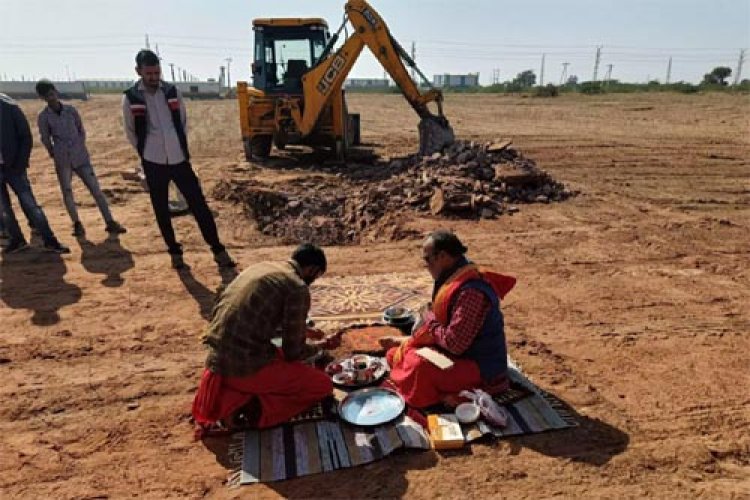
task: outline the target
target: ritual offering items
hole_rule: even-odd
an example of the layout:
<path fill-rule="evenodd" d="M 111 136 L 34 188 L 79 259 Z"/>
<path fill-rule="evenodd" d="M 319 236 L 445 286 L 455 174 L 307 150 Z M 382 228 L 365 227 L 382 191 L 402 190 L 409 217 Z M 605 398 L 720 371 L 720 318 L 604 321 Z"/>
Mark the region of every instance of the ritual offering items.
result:
<path fill-rule="evenodd" d="M 387 364 L 384 359 L 361 354 L 359 354 L 339 361 L 330 363 L 325 368 L 326 373 L 330 376 L 334 384 L 345 387 L 362 387 L 379 381 L 387 372 Z"/>
<path fill-rule="evenodd" d="M 339 414 L 342 419 L 352 424 L 362 426 L 375 426 L 387 423 L 399 417 L 405 409 L 405 400 L 395 391 L 383 388 L 368 388 L 355 391 L 347 395 L 341 402 L 339 406 Z"/>
<path fill-rule="evenodd" d="M 475 403 L 469 402 L 471 403 L 462 403 L 456 407 L 455 412 L 456 417 L 460 423 L 465 424 L 469 424 L 477 421 L 480 415 L 480 409 Z"/>
<path fill-rule="evenodd" d="M 443 370 L 450 368 L 454 366 L 454 362 L 449 358 L 436 350 L 429 347 L 423 347 L 416 350 L 416 354 L 430 362 L 439 368 Z"/>
<path fill-rule="evenodd" d="M 358 371 L 362 371 L 368 368 L 370 361 L 370 357 L 367 355 L 356 355 L 351 358 L 351 363 L 354 369 Z"/>
<path fill-rule="evenodd" d="M 433 448 L 437 450 L 462 448 L 464 446 L 465 440 L 461 426 L 456 416 L 449 414 L 432 414 L 428 416 L 428 429 L 430 433 Z"/>
<path fill-rule="evenodd" d="M 326 368 L 326 373 L 331 376 L 342 372 L 343 371 L 343 367 L 340 363 L 334 362 L 329 364 Z"/>
<path fill-rule="evenodd" d="M 497 427 L 506 427 L 508 420 L 508 416 L 505 411 L 491 396 L 481 389 L 474 389 L 470 391 L 463 390 L 458 395 L 469 399 L 477 406 L 481 415 L 487 423 Z"/>
<path fill-rule="evenodd" d="M 381 339 L 394 337 L 401 338 L 402 334 L 397 328 L 384 325 L 372 326 L 356 327 L 349 330 L 342 336 L 341 352 L 350 352 L 353 354 L 368 354 L 374 356 L 381 356 L 385 354 L 386 350 L 381 343 Z"/>
<path fill-rule="evenodd" d="M 411 310 L 400 306 L 391 306 L 384 311 L 383 320 L 386 324 L 398 328 L 404 335 L 409 335 L 413 326 L 415 323 L 415 316 Z"/>

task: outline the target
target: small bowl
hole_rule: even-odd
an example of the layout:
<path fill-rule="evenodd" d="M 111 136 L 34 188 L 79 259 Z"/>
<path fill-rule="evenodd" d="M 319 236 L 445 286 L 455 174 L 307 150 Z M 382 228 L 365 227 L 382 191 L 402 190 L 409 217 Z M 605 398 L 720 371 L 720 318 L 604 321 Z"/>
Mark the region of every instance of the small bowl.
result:
<path fill-rule="evenodd" d="M 410 309 L 398 306 L 391 306 L 386 309 L 383 314 L 386 321 L 395 322 L 403 321 L 407 321 L 411 319 L 413 315 L 413 313 Z"/>
<path fill-rule="evenodd" d="M 470 403 L 463 403 L 457 406 L 455 410 L 455 414 L 460 423 L 467 424 L 477 421 L 480 415 L 480 409 L 476 404 L 468 402 Z"/>
<path fill-rule="evenodd" d="M 370 357 L 367 355 L 359 354 L 351 357 L 351 365 L 354 370 L 363 370 L 369 367 L 370 361 Z"/>

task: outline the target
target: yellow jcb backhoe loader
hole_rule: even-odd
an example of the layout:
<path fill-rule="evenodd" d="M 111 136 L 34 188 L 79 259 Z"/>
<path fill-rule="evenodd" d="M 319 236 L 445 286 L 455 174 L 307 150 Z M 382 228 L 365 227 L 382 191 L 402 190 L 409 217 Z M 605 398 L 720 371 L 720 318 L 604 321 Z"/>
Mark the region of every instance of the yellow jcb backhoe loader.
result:
<path fill-rule="evenodd" d="M 359 142 L 359 116 L 348 114 L 343 85 L 348 74 L 365 46 L 369 48 L 399 87 L 406 99 L 421 119 L 419 125 L 420 153 L 427 156 L 454 142 L 454 133 L 442 111 L 443 94 L 433 87 L 401 46 L 392 36 L 385 22 L 365 0 L 347 0 L 343 24 L 332 37 L 329 33 L 327 23 L 321 19 L 278 18 L 253 20 L 254 42 L 253 87 L 244 82 L 238 82 L 237 89 L 242 134 L 247 160 L 268 158 L 273 144 L 281 150 L 288 144 L 303 144 L 318 148 L 330 148 L 337 159 L 343 160 L 349 147 Z M 404 62 L 416 70 L 430 90 L 423 93 L 409 76 Z M 345 31 L 345 43 L 335 50 L 341 31 Z M 437 103 L 437 116 L 427 108 L 430 102 Z M 346 29 L 349 24 L 354 29 L 350 35 Z"/>

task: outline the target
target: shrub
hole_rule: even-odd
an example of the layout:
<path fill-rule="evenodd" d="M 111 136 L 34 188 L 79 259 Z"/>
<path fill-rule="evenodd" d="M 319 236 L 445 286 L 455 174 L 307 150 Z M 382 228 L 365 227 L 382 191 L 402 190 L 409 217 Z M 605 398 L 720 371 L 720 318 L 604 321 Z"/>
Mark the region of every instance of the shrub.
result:
<path fill-rule="evenodd" d="M 600 82 L 587 81 L 589 82 L 584 82 L 580 84 L 579 88 L 581 93 L 590 95 L 603 93 L 604 91 Z"/>
<path fill-rule="evenodd" d="M 699 86 L 684 82 L 680 82 L 669 85 L 671 89 L 682 93 L 689 94 L 697 93 L 699 90 Z"/>
<path fill-rule="evenodd" d="M 534 96 L 539 97 L 555 97 L 559 95 L 559 91 L 558 87 L 552 84 L 548 84 L 545 86 L 536 87 L 535 91 Z"/>

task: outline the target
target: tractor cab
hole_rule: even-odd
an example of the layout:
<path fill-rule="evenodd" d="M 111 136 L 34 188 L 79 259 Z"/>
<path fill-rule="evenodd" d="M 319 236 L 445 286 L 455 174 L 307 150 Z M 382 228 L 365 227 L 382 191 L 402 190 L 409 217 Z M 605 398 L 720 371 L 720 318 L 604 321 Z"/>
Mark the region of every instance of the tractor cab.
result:
<path fill-rule="evenodd" d="M 302 94 L 302 77 L 322 55 L 330 36 L 327 23 L 321 19 L 305 19 L 292 18 L 288 19 L 257 19 L 253 21 L 253 29 L 255 33 L 254 60 L 252 65 L 253 87 L 269 94 Z"/>

